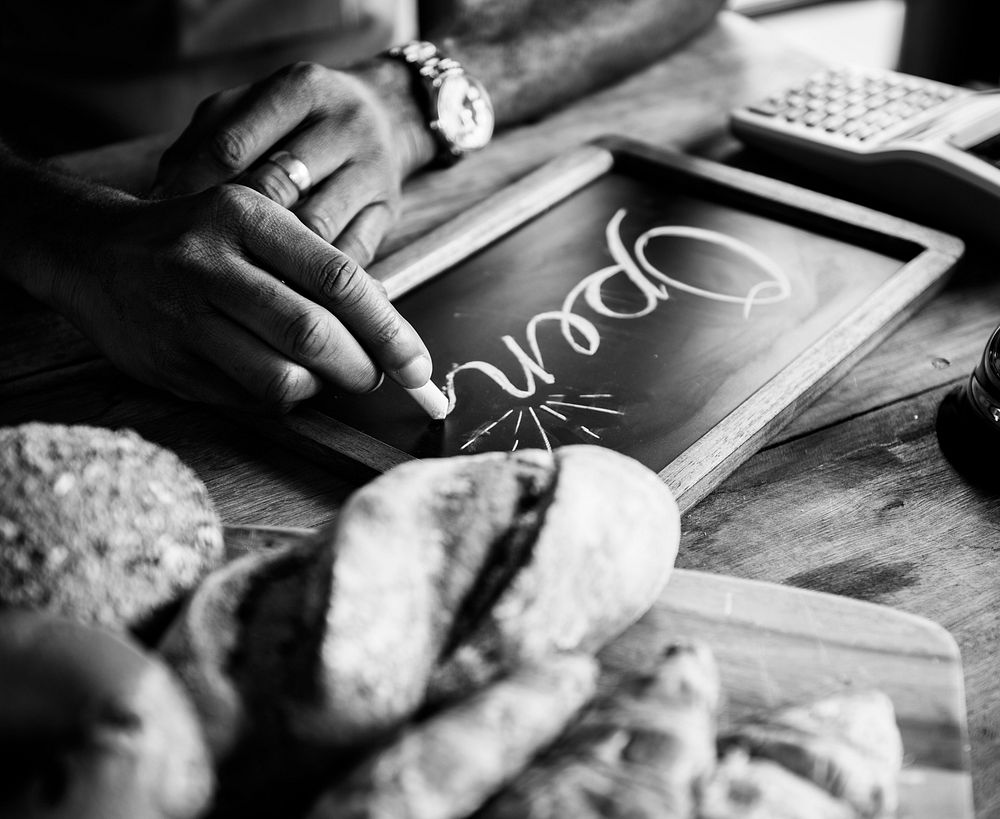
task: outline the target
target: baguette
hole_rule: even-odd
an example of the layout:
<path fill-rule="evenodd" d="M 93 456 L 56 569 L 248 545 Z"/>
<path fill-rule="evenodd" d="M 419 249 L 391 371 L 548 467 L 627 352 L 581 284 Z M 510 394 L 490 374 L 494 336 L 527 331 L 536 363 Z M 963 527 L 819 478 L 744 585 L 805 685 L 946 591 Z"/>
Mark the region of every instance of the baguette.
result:
<path fill-rule="evenodd" d="M 245 556 L 213 574 L 193 594 L 159 646 L 191 692 L 218 762 L 241 758 L 233 771 L 267 769 L 251 783 L 264 790 L 308 770 L 326 770 L 390 738 L 417 713 L 463 698 L 504 674 L 545 661 L 555 653 L 593 652 L 649 608 L 668 578 L 679 540 L 679 515 L 671 494 L 655 475 L 626 457 L 594 447 L 566 447 L 553 454 L 535 451 L 490 454 L 410 463 L 394 469 L 352 495 L 335 524 L 293 548 Z M 239 799 L 255 800 L 244 788 Z"/>

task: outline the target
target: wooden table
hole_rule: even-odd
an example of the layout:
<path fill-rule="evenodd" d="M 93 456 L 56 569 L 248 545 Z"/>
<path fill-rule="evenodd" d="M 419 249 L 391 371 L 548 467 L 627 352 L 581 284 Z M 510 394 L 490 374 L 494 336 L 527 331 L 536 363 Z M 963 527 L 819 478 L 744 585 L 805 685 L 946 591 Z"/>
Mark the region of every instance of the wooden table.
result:
<path fill-rule="evenodd" d="M 986 252 L 972 250 L 947 288 L 686 516 L 678 566 L 784 583 L 882 603 L 935 620 L 951 631 L 961 647 L 965 671 L 977 813 L 983 817 L 1000 815 L 1000 502 L 966 484 L 941 456 L 933 427 L 942 395 L 970 374 L 991 330 L 1000 319 L 1000 282 Z M 367 469 L 345 461 L 320 467 L 248 433 L 210 411 L 165 396 L 118 375 L 70 325 L 14 291 L 0 290 L 0 425 L 34 420 L 132 427 L 147 438 L 173 449 L 203 477 L 225 521 L 234 524 L 315 526 L 332 518 L 348 493 L 373 476 Z M 383 250 L 395 249 L 564 149 L 605 132 L 609 123 L 637 139 L 722 156 L 732 145 L 724 136 L 724 112 L 818 67 L 810 56 L 793 52 L 745 19 L 728 14 L 689 47 L 647 71 L 536 124 L 504 133 L 489 150 L 451 169 L 416 178 L 406 187 L 404 217 Z M 148 140 L 66 159 L 76 171 L 140 189 L 164 140 Z"/>

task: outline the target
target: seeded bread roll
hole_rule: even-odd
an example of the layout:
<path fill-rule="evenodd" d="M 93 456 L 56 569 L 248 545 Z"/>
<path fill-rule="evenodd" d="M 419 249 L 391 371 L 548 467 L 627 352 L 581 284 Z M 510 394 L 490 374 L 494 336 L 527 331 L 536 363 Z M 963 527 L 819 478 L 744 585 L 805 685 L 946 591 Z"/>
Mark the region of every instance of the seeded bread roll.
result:
<path fill-rule="evenodd" d="M 0 817 L 15 819 L 191 819 L 205 814 L 214 789 L 212 769 L 194 710 L 182 689 L 163 664 L 126 639 L 93 627 L 34 612 L 7 612 L 0 614 Z"/>
<path fill-rule="evenodd" d="M 138 626 L 191 588 L 222 559 L 222 529 L 203 483 L 173 454 L 144 440 L 132 431 L 33 423 L 0 430 L 0 607 L 41 609 L 77 620 L 117 629 Z"/>

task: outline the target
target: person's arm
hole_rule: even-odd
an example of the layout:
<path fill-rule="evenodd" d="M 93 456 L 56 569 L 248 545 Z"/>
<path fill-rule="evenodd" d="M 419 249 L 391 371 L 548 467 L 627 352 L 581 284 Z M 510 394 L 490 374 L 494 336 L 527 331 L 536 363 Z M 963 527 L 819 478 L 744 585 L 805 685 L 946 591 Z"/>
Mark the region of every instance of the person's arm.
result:
<path fill-rule="evenodd" d="M 416 98 L 408 67 L 397 60 L 378 56 L 341 72 L 311 64 L 292 65 L 255 84 L 222 92 L 205 101 L 180 139 L 164 155 L 153 194 L 162 196 L 194 192 L 224 181 L 238 180 L 291 209 L 315 232 L 363 264 L 369 262 L 395 214 L 402 179 L 435 158 L 435 144 Z M 498 126 L 511 125 L 537 116 L 644 66 L 674 49 L 713 18 L 723 0 L 515 0 L 499 3 L 488 0 L 435 0 L 421 5 L 421 34 L 461 61 L 485 85 L 493 99 Z M 279 150 L 288 151 L 307 166 L 314 185 L 304 198 L 281 167 L 267 159 Z"/>
<path fill-rule="evenodd" d="M 484 0 L 420 0 L 420 34 L 463 63 L 487 86 L 493 101 L 498 125 L 509 125 L 534 118 L 602 86 L 608 85 L 668 54 L 713 19 L 724 0 L 511 0 L 501 3 Z"/>
<path fill-rule="evenodd" d="M 158 202 L 144 200 L 28 162 L 0 144 L 0 279 L 9 281 L 70 318 L 120 368 L 138 379 L 191 399 L 241 408 L 286 408 L 317 392 L 324 382 L 350 392 L 365 392 L 377 386 L 383 371 L 407 387 L 421 386 L 430 378 L 431 363 L 425 347 L 413 329 L 388 302 L 383 289 L 352 260 L 316 236 L 284 208 L 244 186 L 223 185 L 201 193 Z"/>

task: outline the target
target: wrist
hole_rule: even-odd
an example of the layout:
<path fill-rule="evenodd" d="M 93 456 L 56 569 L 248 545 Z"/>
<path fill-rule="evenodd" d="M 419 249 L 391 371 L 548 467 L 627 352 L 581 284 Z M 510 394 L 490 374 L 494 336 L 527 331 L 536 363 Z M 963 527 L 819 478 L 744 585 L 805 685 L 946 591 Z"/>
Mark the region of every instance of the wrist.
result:
<path fill-rule="evenodd" d="M 133 197 L 7 154 L 2 157 L 2 176 L 10 196 L 1 210 L 0 250 L 5 278 L 49 306 L 62 311 L 70 307 L 78 279 L 105 233 L 106 226 L 118 220 L 110 211 L 117 212 L 125 201 Z"/>
<path fill-rule="evenodd" d="M 468 73 L 459 61 L 445 54 L 434 44 L 425 40 L 415 40 L 391 48 L 383 55 L 401 63 L 409 72 L 414 95 L 417 99 L 429 131 L 433 136 L 436 147 L 435 159 L 438 164 L 449 165 L 467 154 L 484 148 L 492 138 L 495 116 L 489 93 L 480 81 Z"/>
<path fill-rule="evenodd" d="M 424 111 L 416 95 L 412 75 L 405 65 L 388 57 L 378 56 L 351 70 L 359 78 L 374 89 L 389 117 L 395 155 L 402 179 L 432 162 L 436 155 L 437 149 L 434 137 L 429 128 Z"/>

